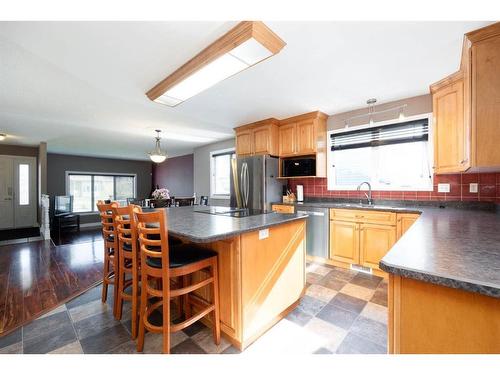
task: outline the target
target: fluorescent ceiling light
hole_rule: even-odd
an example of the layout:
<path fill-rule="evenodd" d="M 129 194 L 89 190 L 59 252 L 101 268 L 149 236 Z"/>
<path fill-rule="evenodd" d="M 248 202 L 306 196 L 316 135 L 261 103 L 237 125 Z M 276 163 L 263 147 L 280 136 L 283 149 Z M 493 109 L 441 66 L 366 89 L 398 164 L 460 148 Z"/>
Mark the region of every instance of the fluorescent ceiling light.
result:
<path fill-rule="evenodd" d="M 249 65 L 234 57 L 229 53 L 223 55 L 202 68 L 175 86 L 170 89 L 164 94 L 171 98 L 175 98 L 180 101 L 184 101 L 223 80 L 247 68 Z"/>
<path fill-rule="evenodd" d="M 255 21 L 245 21 L 240 23 L 234 28 L 213 43 L 147 92 L 147 96 L 153 101 L 170 106 L 175 106 L 229 77 L 276 54 L 284 47 L 285 43 L 275 34 L 261 22 Z"/>

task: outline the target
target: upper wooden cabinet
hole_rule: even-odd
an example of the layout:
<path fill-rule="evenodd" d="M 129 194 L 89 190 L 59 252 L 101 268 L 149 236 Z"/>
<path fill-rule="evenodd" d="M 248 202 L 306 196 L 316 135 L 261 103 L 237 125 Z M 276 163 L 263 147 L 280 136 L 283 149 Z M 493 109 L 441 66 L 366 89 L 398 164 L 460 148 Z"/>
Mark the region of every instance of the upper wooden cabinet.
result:
<path fill-rule="evenodd" d="M 236 154 L 239 156 L 246 156 L 267 154 L 275 156 L 278 156 L 278 120 L 272 118 L 249 124 L 236 128 Z"/>
<path fill-rule="evenodd" d="M 499 124 L 500 110 L 500 23 L 496 23 L 487 27 L 465 34 L 460 71 L 432 85 L 430 89 L 433 96 L 435 163 L 435 173 L 451 173 L 467 171 L 476 172 L 485 172 L 500 171 Z"/>
<path fill-rule="evenodd" d="M 279 157 L 295 156 L 295 152 L 296 138 L 297 128 L 295 122 L 290 124 L 282 125 L 279 129 Z"/>
<path fill-rule="evenodd" d="M 464 86 L 463 73 L 459 72 L 454 75 L 433 85 L 431 89 L 433 93 L 434 140 L 434 169 L 435 173 L 449 173 L 462 172 L 466 170 L 470 167 L 470 160 L 468 155 L 466 122 L 464 120 Z"/>
<path fill-rule="evenodd" d="M 327 115 L 317 111 L 285 119 L 280 121 L 279 136 L 279 157 L 287 157 L 309 155 L 313 155 L 319 152 L 326 151 L 326 125 Z"/>
<path fill-rule="evenodd" d="M 244 129 L 246 130 L 241 130 L 236 132 L 236 151 L 237 155 L 242 156 L 247 156 L 252 155 L 252 131 L 249 129 Z"/>

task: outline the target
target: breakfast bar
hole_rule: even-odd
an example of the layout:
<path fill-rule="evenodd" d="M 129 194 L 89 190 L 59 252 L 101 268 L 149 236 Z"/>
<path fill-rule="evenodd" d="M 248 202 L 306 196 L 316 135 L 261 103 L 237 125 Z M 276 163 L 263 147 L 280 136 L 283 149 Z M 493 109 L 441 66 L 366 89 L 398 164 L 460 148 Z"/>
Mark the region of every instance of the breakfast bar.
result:
<path fill-rule="evenodd" d="M 220 316 L 221 330 L 224 337 L 242 351 L 283 317 L 297 305 L 305 287 L 305 215 L 298 214 L 288 215 L 276 213 L 270 213 L 246 217 L 232 217 L 224 214 L 220 209 L 218 214 L 207 213 L 205 208 L 193 207 L 177 207 L 167 208 L 168 228 L 169 234 L 178 237 L 187 242 L 192 242 L 217 252 L 219 269 Z M 208 287 L 197 292 L 199 297 L 210 301 L 212 297 Z M 212 325 L 208 315 L 203 321 L 207 326 Z M 199 273 L 200 280 L 205 276 Z"/>

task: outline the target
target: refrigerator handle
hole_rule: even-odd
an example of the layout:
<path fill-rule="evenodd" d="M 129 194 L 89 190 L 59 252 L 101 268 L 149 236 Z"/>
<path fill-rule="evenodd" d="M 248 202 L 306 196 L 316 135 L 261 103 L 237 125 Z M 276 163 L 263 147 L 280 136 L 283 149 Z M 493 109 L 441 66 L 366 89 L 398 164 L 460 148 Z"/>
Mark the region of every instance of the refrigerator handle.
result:
<path fill-rule="evenodd" d="M 248 169 L 248 165 L 245 161 L 242 165 L 241 172 L 241 176 L 240 176 L 242 188 L 243 202 L 243 208 L 247 208 L 248 204 L 249 192 L 249 180 Z"/>
<path fill-rule="evenodd" d="M 238 177 L 237 162 L 237 158 L 232 158 L 231 161 L 233 177 L 233 186 L 235 194 L 237 207 L 240 208 L 242 207 L 242 199 L 241 194 Z"/>

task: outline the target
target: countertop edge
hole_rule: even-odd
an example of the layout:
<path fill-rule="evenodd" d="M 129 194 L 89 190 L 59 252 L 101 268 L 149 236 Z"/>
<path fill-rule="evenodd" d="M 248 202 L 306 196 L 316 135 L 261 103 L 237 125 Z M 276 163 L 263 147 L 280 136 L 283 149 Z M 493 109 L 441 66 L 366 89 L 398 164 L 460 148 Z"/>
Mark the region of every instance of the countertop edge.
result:
<path fill-rule="evenodd" d="M 169 230 L 169 234 L 182 239 L 185 239 L 191 242 L 198 243 L 209 243 L 241 235 L 241 234 L 259 230 L 268 228 L 284 224 L 295 221 L 306 219 L 309 216 L 305 215 L 298 216 L 294 216 L 288 215 L 291 217 L 285 217 L 281 220 L 279 222 L 269 223 L 261 225 L 247 229 L 244 229 L 225 234 L 221 234 L 208 237 L 199 237 L 192 235 L 187 235 L 181 232 L 177 232 L 173 230 Z"/>
<path fill-rule="evenodd" d="M 474 293 L 478 293 L 489 297 L 500 298 L 500 288 L 492 286 L 481 284 L 471 281 L 463 280 L 459 278 L 455 277 L 452 278 L 433 274 L 427 271 L 425 273 L 418 271 L 388 264 L 385 261 L 381 260 L 379 264 L 380 268 L 385 272 L 416 280 L 447 287 L 463 290 Z"/>

